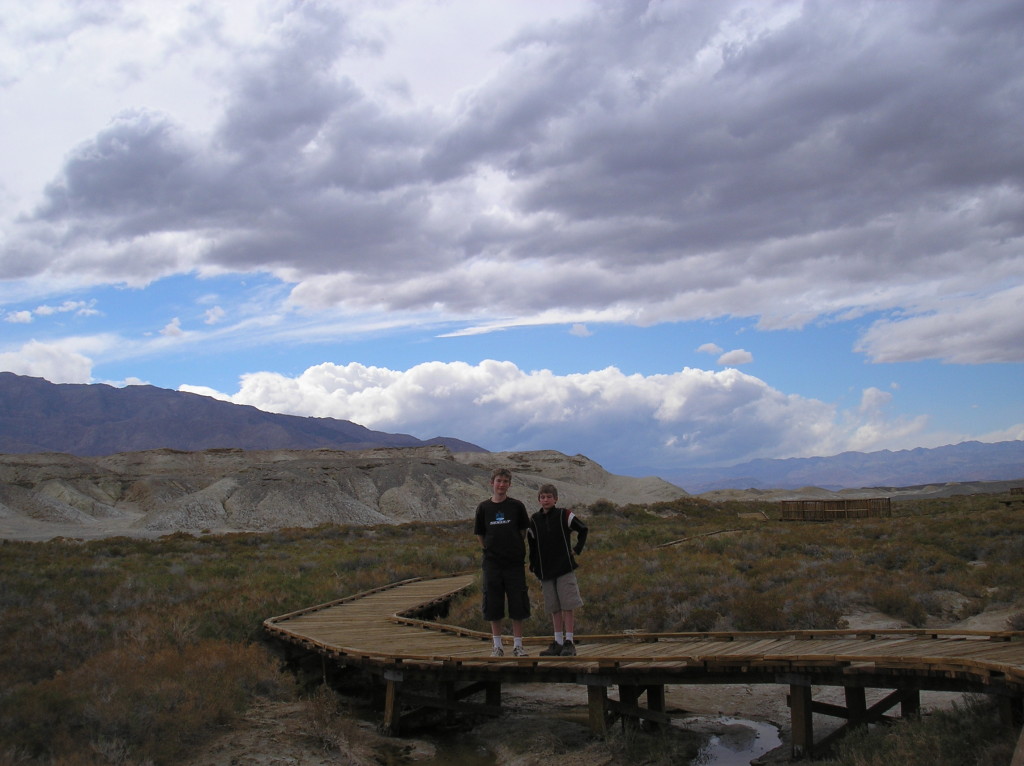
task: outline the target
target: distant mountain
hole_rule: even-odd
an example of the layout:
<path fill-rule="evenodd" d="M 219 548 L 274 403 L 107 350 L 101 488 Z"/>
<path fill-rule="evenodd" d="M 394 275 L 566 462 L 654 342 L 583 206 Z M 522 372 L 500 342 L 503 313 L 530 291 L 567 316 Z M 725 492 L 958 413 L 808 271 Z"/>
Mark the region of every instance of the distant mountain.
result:
<path fill-rule="evenodd" d="M 813 486 L 833 490 L 868 487 L 904 487 L 938 483 L 988 481 L 1024 479 L 1024 440 L 993 443 L 968 442 L 931 449 L 920 448 L 898 451 L 886 450 L 868 453 L 848 452 L 829 457 L 796 458 L 780 460 L 760 459 L 727 468 L 689 470 L 669 476 L 668 480 L 694 494 L 723 489 L 794 489 Z"/>
<path fill-rule="evenodd" d="M 487 452 L 482 447 L 447 436 L 421 440 L 409 435 L 377 432 L 346 420 L 293 416 L 264 412 L 254 407 L 224 402 L 210 397 L 147 386 L 114 387 L 100 384 L 53 384 L 43 379 L 0 371 L 0 453 L 17 454 L 60 452 L 85 457 L 166 448 L 190 452 L 214 448 L 236 448 L 246 450 L 303 450 L 323 448 L 361 450 L 383 447 L 415 447 L 441 445 L 453 452 Z"/>

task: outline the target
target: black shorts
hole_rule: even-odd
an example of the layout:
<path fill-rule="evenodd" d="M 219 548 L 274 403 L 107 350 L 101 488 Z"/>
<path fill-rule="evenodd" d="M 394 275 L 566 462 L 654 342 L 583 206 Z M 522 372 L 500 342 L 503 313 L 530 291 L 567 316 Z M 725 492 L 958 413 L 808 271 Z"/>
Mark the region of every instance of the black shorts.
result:
<path fill-rule="evenodd" d="M 508 616 L 513 620 L 526 620 L 530 615 L 530 602 L 524 567 L 520 565 L 505 567 L 485 562 L 483 569 L 483 596 L 482 607 L 484 620 L 495 621 L 504 619 L 506 596 L 508 603 Z"/>

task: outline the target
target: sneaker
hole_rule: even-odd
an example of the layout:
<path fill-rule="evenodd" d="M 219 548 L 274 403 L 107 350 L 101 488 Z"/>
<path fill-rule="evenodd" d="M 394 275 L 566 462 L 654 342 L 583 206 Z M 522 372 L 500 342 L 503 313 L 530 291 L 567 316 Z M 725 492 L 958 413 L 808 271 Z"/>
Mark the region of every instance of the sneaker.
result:
<path fill-rule="evenodd" d="M 504 652 L 502 647 L 498 646 L 493 648 L 491 652 L 491 657 L 504 657 Z"/>
<path fill-rule="evenodd" d="M 560 656 L 568 657 L 571 656 L 576 656 L 577 653 L 575 645 L 572 641 L 566 641 L 563 645 L 561 651 Z"/>
<path fill-rule="evenodd" d="M 538 654 L 541 656 L 560 656 L 562 653 L 563 645 L 553 641 L 552 642 L 547 649 L 543 650 Z"/>
<path fill-rule="evenodd" d="M 527 652 L 524 647 L 516 646 L 513 650 L 513 655 L 516 657 L 527 657 L 529 656 Z"/>

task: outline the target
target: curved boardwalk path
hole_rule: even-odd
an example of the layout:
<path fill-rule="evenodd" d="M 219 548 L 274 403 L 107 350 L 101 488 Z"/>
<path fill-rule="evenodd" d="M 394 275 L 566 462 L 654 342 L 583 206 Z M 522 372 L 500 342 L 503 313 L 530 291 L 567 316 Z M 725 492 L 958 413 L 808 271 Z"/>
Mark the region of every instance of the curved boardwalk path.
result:
<path fill-rule="evenodd" d="M 436 615 L 446 613 L 449 601 L 475 584 L 476 574 L 410 580 L 266 620 L 263 627 L 294 653 L 315 653 L 326 660 L 367 671 L 386 683 L 384 730 L 398 732 L 405 707 L 495 715 L 500 713 L 501 683 L 574 683 L 587 687 L 591 728 L 602 733 L 615 716 L 629 722 L 667 723 L 671 718 L 664 708 L 664 686 L 670 684 L 788 684 L 794 756 L 809 754 L 852 727 L 881 720 L 898 704 L 904 716 L 917 713 L 921 690 L 988 693 L 999 699 L 1006 723 L 1020 724 L 1024 692 L 1024 633 L 909 630 L 792 631 L 749 633 L 626 634 L 578 636 L 576 658 L 537 656 L 550 638 L 525 638 L 530 658 L 491 658 L 490 635 L 431 621 Z M 811 717 L 816 712 L 847 720 L 836 733 L 815 744 Z M 811 686 L 836 686 L 845 688 L 846 707 L 813 701 Z M 880 700 L 868 706 L 865 689 L 892 690 Z M 467 701 L 479 692 L 485 695 L 484 703 Z M 618 700 L 607 695 L 611 686 L 618 686 Z"/>

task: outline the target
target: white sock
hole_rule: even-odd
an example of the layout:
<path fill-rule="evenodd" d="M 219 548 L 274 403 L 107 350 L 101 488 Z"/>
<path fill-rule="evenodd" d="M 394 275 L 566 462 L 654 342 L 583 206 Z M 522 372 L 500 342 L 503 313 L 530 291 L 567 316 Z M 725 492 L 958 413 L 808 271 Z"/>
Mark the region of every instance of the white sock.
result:
<path fill-rule="evenodd" d="M 565 637 L 566 641 L 570 642 L 574 642 L 573 641 L 574 634 L 571 632 L 566 632 Z"/>
<path fill-rule="evenodd" d="M 494 648 L 501 648 L 502 644 L 502 639 L 500 635 L 492 636 L 493 644 Z"/>
<path fill-rule="evenodd" d="M 554 641 L 560 645 L 564 643 L 564 633 L 557 630 L 554 634 Z"/>
<path fill-rule="evenodd" d="M 514 648 L 522 648 L 523 644 L 523 640 L 522 637 L 514 637 Z"/>

